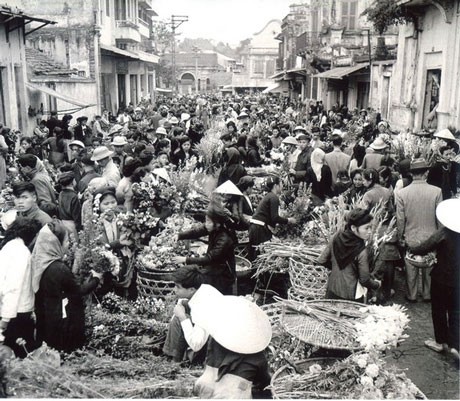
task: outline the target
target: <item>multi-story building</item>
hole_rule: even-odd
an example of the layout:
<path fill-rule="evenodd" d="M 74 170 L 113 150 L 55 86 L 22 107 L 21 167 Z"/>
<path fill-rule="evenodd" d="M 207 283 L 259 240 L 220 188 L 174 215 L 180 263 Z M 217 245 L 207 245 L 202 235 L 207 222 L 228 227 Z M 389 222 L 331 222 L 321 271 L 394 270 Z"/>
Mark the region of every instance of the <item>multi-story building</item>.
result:
<path fill-rule="evenodd" d="M 292 32 L 292 36 L 296 35 L 295 40 L 291 38 L 289 47 L 286 43 L 288 40 L 286 34 L 282 39 L 282 49 L 290 54 L 281 53 L 284 60 L 296 60 L 296 65 L 285 63 L 282 70 L 275 75 L 275 79 L 290 82 L 290 96 L 299 96 L 307 100 L 322 100 L 328 109 L 337 102 L 353 107 L 368 107 L 370 97 L 370 60 L 369 53 L 374 54 L 377 47 L 378 38 L 366 18 L 361 15 L 371 2 L 371 0 L 308 0 L 302 4 L 291 6 L 290 14 L 282 21 L 286 21 L 285 32 Z M 391 29 L 385 35 L 387 47 L 394 50 L 397 40 L 397 30 Z M 288 28 L 290 24 L 295 26 Z"/>
<path fill-rule="evenodd" d="M 0 123 L 13 129 L 18 129 L 24 132 L 29 132 L 32 127 L 29 125 L 28 116 L 29 105 L 26 90 L 27 76 L 25 67 L 26 63 L 26 55 L 24 42 L 29 34 L 30 30 L 25 27 L 37 22 L 42 26 L 55 23 L 52 21 L 28 15 L 13 7 L 4 6 L 0 6 L 0 48 L 2 49 L 0 53 Z"/>
<path fill-rule="evenodd" d="M 50 60 L 58 63 L 72 73 L 66 75 L 38 74 L 34 69 L 29 93 L 33 108 L 39 108 L 42 102 L 45 111 L 56 110 L 63 113 L 69 110 L 76 116 L 84 114 L 90 117 L 105 108 L 114 113 L 131 103 L 136 104 L 142 97 L 152 93 L 155 85 L 155 67 L 159 58 L 152 53 L 151 31 L 152 25 L 151 17 L 156 15 L 152 8 L 151 0 L 76 0 L 72 2 L 49 0 L 7 0 L 17 6 L 34 15 L 56 21 L 55 25 L 46 27 L 28 36 L 26 45 L 40 52 Z M 38 92 L 43 92 L 41 97 Z"/>
<path fill-rule="evenodd" d="M 386 84 L 390 86 L 390 121 L 393 126 L 400 129 L 419 130 L 423 128 L 428 129 L 441 129 L 450 126 L 460 128 L 460 1 L 456 0 L 435 2 L 426 0 L 400 0 L 413 15 L 417 16 L 415 21 L 402 26 L 399 33 L 398 50 L 396 62 L 392 67 L 391 82 Z"/>
<path fill-rule="evenodd" d="M 235 60 L 220 53 L 209 50 L 201 50 L 197 49 L 193 52 L 176 52 L 175 59 L 178 89 L 178 93 L 201 93 L 212 92 L 231 84 L 232 78 L 232 73 L 237 65 Z M 172 62 L 172 53 L 166 53 L 163 58 L 170 66 Z"/>
<path fill-rule="evenodd" d="M 241 59 L 237 69 L 233 73 L 231 87 L 230 85 L 225 89 L 231 89 L 236 92 L 263 90 L 274 84 L 271 78 L 275 71 L 279 45 L 276 38 L 281 32 L 281 20 L 272 20 L 267 23 L 263 29 L 253 35 L 249 43 L 240 53 Z"/>

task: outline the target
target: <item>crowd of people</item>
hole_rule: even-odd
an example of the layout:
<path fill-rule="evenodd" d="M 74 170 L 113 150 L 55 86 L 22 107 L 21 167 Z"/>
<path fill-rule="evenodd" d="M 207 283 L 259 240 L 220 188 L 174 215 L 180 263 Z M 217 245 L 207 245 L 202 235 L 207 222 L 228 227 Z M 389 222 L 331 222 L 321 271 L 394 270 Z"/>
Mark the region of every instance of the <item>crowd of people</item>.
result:
<path fill-rule="evenodd" d="M 395 270 L 405 271 L 407 302 L 417 302 L 420 288 L 422 300 L 432 304 L 435 339 L 426 341 L 426 346 L 438 352 L 448 350 L 459 357 L 459 202 L 456 198 L 460 175 L 458 134 L 448 129 L 433 132 L 397 133 L 372 109 L 352 110 L 337 104 L 327 111 L 321 102 L 293 103 L 284 98 L 252 96 L 183 96 L 130 105 L 114 117 L 107 110 L 91 119 L 82 115 L 72 124 L 73 117 L 52 112 L 48 118 L 39 121 L 33 132 L 13 133 L 8 127 L 0 126 L 0 184 L 3 200 L 0 291 L 1 309 L 0 327 L 6 344 L 21 358 L 44 342 L 60 351 L 69 352 L 84 345 L 84 296 L 94 291 L 113 291 L 132 300 L 136 298 L 136 272 L 134 243 L 121 228 L 118 213 L 134 213 L 143 206 L 133 190 L 133 184 L 169 186 L 171 172 L 202 170 L 216 177 L 218 187 L 231 182 L 239 192 L 228 197 L 215 190 L 201 219 L 201 226 L 180 234 L 170 241 L 207 237 L 207 253 L 197 257 L 175 256 L 174 262 L 183 266 L 175 274 L 177 296 L 191 301 L 177 304 L 165 347 L 165 353 L 177 360 L 183 359 L 187 348 L 197 351 L 204 346 L 210 332 L 220 334 L 214 326 L 197 340 L 195 326 L 203 317 L 191 307 L 200 288 L 212 287 L 225 297 L 236 295 L 235 247 L 238 243 L 237 232 L 246 232 L 248 239 L 248 260 L 257 260 L 260 245 L 272 239 L 279 225 L 296 226 L 299 218 L 279 213 L 285 187 L 289 187 L 295 199 L 298 189 L 308 187 L 312 209 L 340 196 L 350 208 L 346 226 L 332 238 L 317 262 L 331 270 L 325 297 L 364 302 L 372 296 L 383 306 L 393 301 Z M 242 384 L 258 381 L 266 385 L 266 363 L 260 353 L 269 344 L 262 335 L 248 351 L 224 343 L 209 345 L 207 380 L 225 363 L 227 375 L 232 373 L 246 381 L 227 384 L 244 390 L 240 395 L 245 396 L 248 387 Z M 82 277 L 68 253 L 82 242 L 83 235 L 113 252 L 120 261 L 120 272 L 100 273 L 93 270 Z M 383 204 L 387 213 L 383 229 L 396 217 L 396 230 L 380 244 L 378 257 L 371 261 L 366 247 L 373 217 L 370 212 L 377 204 Z M 220 150 L 207 162 L 197 146 L 215 126 L 219 127 Z M 150 213 L 159 223 L 148 235 L 158 234 L 174 210 L 170 205 L 158 202 Z M 264 191 L 258 199 L 253 196 L 257 174 L 275 166 L 263 181 Z M 419 145 L 418 152 L 409 153 L 396 145 L 403 134 Z M 203 394 L 210 395 L 208 381 Z M 428 260 L 437 249 L 437 257 Z M 95 216 L 101 217 L 95 227 Z"/>

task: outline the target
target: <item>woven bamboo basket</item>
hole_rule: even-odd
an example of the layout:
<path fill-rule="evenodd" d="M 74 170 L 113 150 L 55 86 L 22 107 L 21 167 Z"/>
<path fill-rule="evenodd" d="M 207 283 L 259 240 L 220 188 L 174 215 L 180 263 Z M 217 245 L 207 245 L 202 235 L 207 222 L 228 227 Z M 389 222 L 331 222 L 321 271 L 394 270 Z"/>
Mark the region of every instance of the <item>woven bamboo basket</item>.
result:
<path fill-rule="evenodd" d="M 283 307 L 283 312 L 281 322 L 284 329 L 291 335 L 306 343 L 322 348 L 340 350 L 347 350 L 353 352 L 361 350 L 362 346 L 352 337 L 352 333 L 339 333 L 334 329 L 335 325 L 319 320 L 312 316 L 302 313 L 288 313 L 287 307 Z M 347 315 L 360 315 L 359 309 L 364 305 L 356 302 L 341 300 L 318 300 L 314 301 L 306 301 L 301 304 L 307 306 L 314 304 L 321 306 L 333 307 L 336 312 L 335 318 L 350 319 Z"/>
<path fill-rule="evenodd" d="M 274 399 L 283 399 L 276 391 L 277 385 L 281 380 L 281 379 L 285 377 L 293 374 L 306 372 L 311 365 L 317 364 L 324 368 L 328 367 L 335 363 L 339 359 L 332 357 L 324 357 L 320 358 L 312 358 L 296 362 L 295 367 L 291 365 L 285 365 L 278 369 L 272 376 L 270 386 L 273 398 Z M 311 398 L 310 394 L 308 398 Z"/>
<path fill-rule="evenodd" d="M 236 267 L 236 272 L 237 278 L 241 278 L 250 277 L 255 273 L 255 268 L 252 267 L 252 263 L 248 260 L 245 258 L 241 256 L 235 255 Z"/>
<path fill-rule="evenodd" d="M 274 303 L 262 305 L 260 307 L 268 316 L 273 329 L 277 328 L 281 328 L 281 319 L 283 311 L 283 309 L 282 305 L 278 302 L 274 302 Z"/>
<path fill-rule="evenodd" d="M 172 276 L 173 272 L 149 271 L 145 271 L 139 270 L 137 277 L 137 286 L 139 294 L 144 297 L 158 297 L 163 298 L 167 296 L 173 292 L 175 285 L 173 280 L 172 282 Z"/>
<path fill-rule="evenodd" d="M 235 248 L 235 254 L 236 256 L 240 256 L 244 258 L 247 258 L 248 256 L 248 248 L 247 248 L 249 243 L 247 242 L 240 242 Z"/>
<path fill-rule="evenodd" d="M 289 273 L 291 285 L 295 292 L 304 296 L 304 298 L 309 300 L 322 299 L 325 297 L 327 287 L 328 275 L 329 275 L 327 269 L 321 266 L 309 265 L 303 263 L 290 257 L 289 262 Z"/>

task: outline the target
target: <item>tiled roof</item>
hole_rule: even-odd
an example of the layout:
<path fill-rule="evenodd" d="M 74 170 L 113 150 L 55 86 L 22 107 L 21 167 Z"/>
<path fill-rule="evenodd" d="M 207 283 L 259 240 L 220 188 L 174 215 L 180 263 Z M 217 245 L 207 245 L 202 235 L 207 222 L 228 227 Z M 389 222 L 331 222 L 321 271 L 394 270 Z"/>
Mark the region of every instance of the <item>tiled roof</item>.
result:
<path fill-rule="evenodd" d="M 71 70 L 62 64 L 54 60 L 49 56 L 43 52 L 34 48 L 26 47 L 26 55 L 27 67 L 30 73 L 34 76 L 62 76 L 69 77 L 76 74 L 78 72 L 75 70 Z"/>

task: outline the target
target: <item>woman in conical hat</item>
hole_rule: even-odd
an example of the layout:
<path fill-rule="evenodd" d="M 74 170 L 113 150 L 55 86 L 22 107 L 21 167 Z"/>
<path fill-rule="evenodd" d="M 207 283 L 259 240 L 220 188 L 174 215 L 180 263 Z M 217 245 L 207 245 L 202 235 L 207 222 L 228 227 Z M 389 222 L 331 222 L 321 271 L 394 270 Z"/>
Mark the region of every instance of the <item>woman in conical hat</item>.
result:
<path fill-rule="evenodd" d="M 203 347 L 206 341 L 208 345 L 205 370 L 195 384 L 195 392 L 200 398 L 213 399 L 230 398 L 247 399 L 252 398 L 252 390 L 253 386 L 262 390 L 270 383 L 270 377 L 268 371 L 268 365 L 264 351 L 271 341 L 272 331 L 270 322 L 267 315 L 254 303 L 242 297 L 230 296 L 224 296 L 212 286 L 202 284 L 189 301 L 190 317 L 186 313 L 185 307 L 180 302 L 176 306 L 174 312 L 181 322 L 185 338 L 192 350 L 196 352 Z"/>

